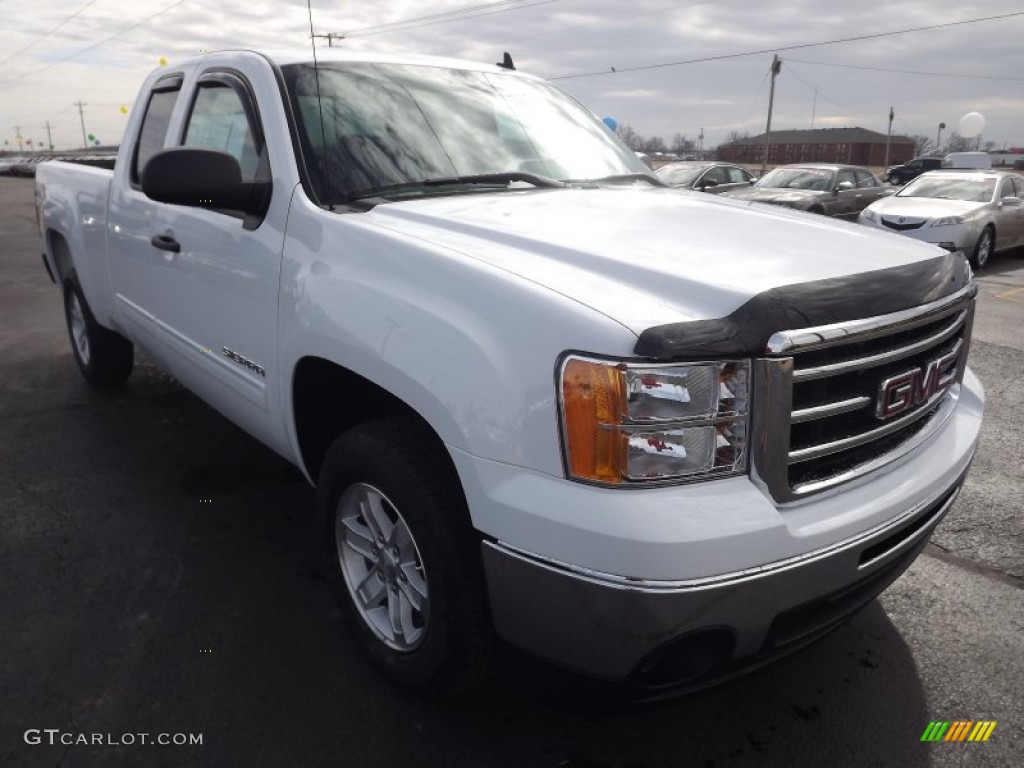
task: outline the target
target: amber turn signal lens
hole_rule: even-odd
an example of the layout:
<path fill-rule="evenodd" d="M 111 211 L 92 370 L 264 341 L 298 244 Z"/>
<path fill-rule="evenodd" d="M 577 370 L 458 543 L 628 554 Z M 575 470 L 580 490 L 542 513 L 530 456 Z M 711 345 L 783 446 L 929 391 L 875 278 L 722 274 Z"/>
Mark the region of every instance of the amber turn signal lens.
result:
<path fill-rule="evenodd" d="M 575 477 L 609 483 L 620 483 L 624 474 L 628 437 L 614 426 L 620 422 L 627 409 L 623 372 L 619 367 L 572 358 L 564 365 L 562 388 L 568 460 L 571 472 Z"/>

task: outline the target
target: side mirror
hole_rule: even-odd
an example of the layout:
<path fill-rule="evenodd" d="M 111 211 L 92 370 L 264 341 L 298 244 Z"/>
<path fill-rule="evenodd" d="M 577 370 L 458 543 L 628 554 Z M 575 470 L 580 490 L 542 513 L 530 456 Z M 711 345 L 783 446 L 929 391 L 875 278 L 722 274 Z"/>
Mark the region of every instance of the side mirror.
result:
<path fill-rule="evenodd" d="M 1012 196 L 1001 198 L 999 202 L 1000 207 L 1006 206 L 1007 207 L 1017 207 L 1021 206 L 1022 202 L 1021 198 Z"/>
<path fill-rule="evenodd" d="M 836 191 L 847 191 L 855 188 L 854 182 L 847 181 L 843 181 L 838 184 Z"/>
<path fill-rule="evenodd" d="M 269 181 L 242 182 L 240 164 L 235 157 L 225 152 L 207 149 L 180 147 L 160 151 L 151 158 L 143 170 L 141 181 L 143 194 L 155 201 L 179 205 L 236 212 L 248 215 L 265 213 L 269 201 L 271 185 Z"/>
<path fill-rule="evenodd" d="M 699 187 L 702 191 L 707 188 L 714 187 L 718 186 L 718 182 L 712 179 L 705 179 L 700 182 Z"/>

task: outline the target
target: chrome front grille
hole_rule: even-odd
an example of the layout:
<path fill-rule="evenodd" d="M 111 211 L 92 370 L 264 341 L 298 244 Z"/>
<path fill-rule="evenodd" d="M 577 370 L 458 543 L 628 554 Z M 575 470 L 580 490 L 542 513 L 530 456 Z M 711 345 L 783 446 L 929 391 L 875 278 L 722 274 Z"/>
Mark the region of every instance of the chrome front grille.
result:
<path fill-rule="evenodd" d="M 969 346 L 976 288 L 972 284 L 961 291 L 929 305 L 889 315 L 827 326 L 776 333 L 768 342 L 767 356 L 756 361 L 753 462 L 753 475 L 779 503 L 790 502 L 855 479 L 908 453 L 938 429 L 951 413 L 958 395 Z"/>

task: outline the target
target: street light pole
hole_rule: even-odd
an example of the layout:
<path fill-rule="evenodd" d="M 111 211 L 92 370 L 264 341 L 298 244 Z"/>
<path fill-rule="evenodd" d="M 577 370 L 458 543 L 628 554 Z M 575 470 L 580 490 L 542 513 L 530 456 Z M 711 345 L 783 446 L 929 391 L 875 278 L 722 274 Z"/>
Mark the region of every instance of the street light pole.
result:
<path fill-rule="evenodd" d="M 885 148 L 885 156 L 883 165 L 887 170 L 889 165 L 890 144 L 892 123 L 894 118 L 894 111 L 892 105 L 890 109 L 887 134 Z"/>
<path fill-rule="evenodd" d="M 946 128 L 946 124 L 944 122 L 940 122 L 938 125 L 936 144 L 936 154 L 940 154 L 941 140 L 941 134 L 943 129 Z"/>
<path fill-rule="evenodd" d="M 781 69 L 781 61 L 775 53 L 771 67 L 771 78 L 770 95 L 765 136 L 765 143 L 764 154 L 761 169 L 761 176 L 765 173 L 769 155 L 771 124 L 774 98 L 775 80 Z"/>
<path fill-rule="evenodd" d="M 77 106 L 80 114 L 80 118 L 83 140 L 83 145 L 86 150 L 88 150 L 88 140 L 84 122 L 84 114 L 83 109 L 86 105 L 80 101 L 72 103 Z"/>

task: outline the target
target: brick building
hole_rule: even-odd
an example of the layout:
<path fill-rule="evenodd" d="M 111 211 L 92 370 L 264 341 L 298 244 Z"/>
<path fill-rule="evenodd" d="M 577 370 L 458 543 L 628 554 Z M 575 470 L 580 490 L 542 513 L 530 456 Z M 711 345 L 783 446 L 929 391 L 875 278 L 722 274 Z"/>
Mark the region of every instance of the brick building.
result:
<path fill-rule="evenodd" d="M 772 131 L 767 164 L 774 165 L 803 162 L 843 163 L 867 166 L 884 166 L 886 135 L 859 127 L 803 130 L 788 130 Z M 717 159 L 747 165 L 760 164 L 764 157 L 765 134 L 717 146 Z M 915 145 L 913 138 L 895 135 L 890 138 L 889 165 L 904 163 L 914 157 Z"/>

